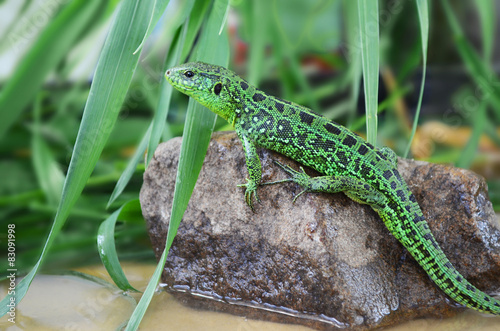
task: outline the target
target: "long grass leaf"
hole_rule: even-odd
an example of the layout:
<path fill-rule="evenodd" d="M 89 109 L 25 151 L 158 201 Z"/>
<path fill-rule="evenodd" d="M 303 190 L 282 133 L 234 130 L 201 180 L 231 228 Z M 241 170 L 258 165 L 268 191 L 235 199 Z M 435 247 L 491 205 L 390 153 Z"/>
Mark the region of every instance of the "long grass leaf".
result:
<path fill-rule="evenodd" d="M 491 60 L 495 38 L 495 4 L 493 0 L 476 0 L 475 2 L 477 7 L 480 19 L 482 35 L 481 39 L 483 43 L 483 58 L 489 63 Z"/>
<path fill-rule="evenodd" d="M 15 73 L 7 81 L 0 94 L 0 140 L 2 138 L 24 109 L 32 100 L 47 76 L 66 55 L 77 39 L 81 36 L 89 22 L 98 14 L 98 10 L 102 5 L 100 1 L 94 0 L 90 1 L 82 0 L 77 0 L 69 3 L 48 25 L 17 67 Z M 50 49 L 50 55 L 46 54 Z"/>
<path fill-rule="evenodd" d="M 184 42 L 184 45 L 180 59 L 180 61 L 185 61 L 189 54 L 192 50 L 193 45 L 197 37 L 202 23 L 207 14 L 210 7 L 211 1 L 203 0 L 196 0 L 191 12 L 189 19 L 188 28 Z"/>
<path fill-rule="evenodd" d="M 367 137 L 367 141 L 375 145 L 377 134 L 377 109 L 378 99 L 379 77 L 379 28 L 378 5 L 378 1 L 368 0 L 358 0 L 359 29 L 361 46 L 361 55 L 363 72 L 366 112 Z"/>
<path fill-rule="evenodd" d="M 348 0 L 344 0 L 343 3 L 345 22 L 345 27 L 347 43 L 343 48 L 344 54 L 349 65 L 349 74 L 352 79 L 349 102 L 350 104 L 350 111 L 346 126 L 350 128 L 354 121 L 357 111 L 357 105 L 359 97 L 361 77 L 361 62 L 359 40 L 359 24 L 358 5 L 357 1 Z"/>
<path fill-rule="evenodd" d="M 253 46 L 249 48 L 248 71 L 248 80 L 250 84 L 258 86 L 262 76 L 265 51 L 265 46 L 269 39 L 269 29 L 275 27 L 270 27 L 269 11 L 268 6 L 264 1 L 252 1 L 247 3 L 247 9 L 250 10 L 249 21 L 250 29 L 248 30 L 250 34 L 250 44 Z"/>
<path fill-rule="evenodd" d="M 44 192 L 48 203 L 52 206 L 56 206 L 58 204 L 61 194 L 64 181 L 64 176 L 53 155 L 47 144 L 43 139 L 41 133 L 41 122 L 40 118 L 41 110 L 41 98 L 37 98 L 34 109 L 34 122 L 32 140 L 32 158 L 34 170 L 41 188 Z"/>
<path fill-rule="evenodd" d="M 418 0 L 416 1 L 419 18 L 420 28 L 421 34 L 422 56 L 422 77 L 420 89 L 418 102 L 415 116 L 409 141 L 403 157 L 407 157 L 410 151 L 412 142 L 417 128 L 422 102 L 424 90 L 426 74 L 427 56 L 428 39 L 429 29 L 429 21 L 428 4 L 427 0 Z"/>
<path fill-rule="evenodd" d="M 117 210 L 104 221 L 103 221 L 99 227 L 97 237 L 97 244 L 98 250 L 101 260 L 107 271 L 115 283 L 121 290 L 138 292 L 128 281 L 122 269 L 116 252 L 114 236 L 115 230 L 115 225 L 117 220 L 121 215 L 123 208 L 130 208 L 130 205 L 134 205 L 138 208 L 139 200 L 134 200 L 124 205 Z"/>
<path fill-rule="evenodd" d="M 168 252 L 172 243 L 196 182 L 208 145 L 215 121 L 215 114 L 214 114 L 191 99 L 188 106 L 188 110 L 181 148 L 175 189 L 171 215 L 165 248 L 155 271 L 148 285 L 127 326 L 126 331 L 134 330 L 138 328 L 158 284 L 165 264 Z M 219 36 L 219 30 L 228 5 L 228 0 L 215 0 L 208 20 L 200 40 L 196 60 L 223 65 L 227 66 L 229 58 L 229 46 L 226 32 Z"/>
<path fill-rule="evenodd" d="M 139 58 L 139 54 L 133 54 L 146 33 L 150 16 L 155 14 L 156 23 L 160 16 L 160 7 L 165 8 L 169 1 L 158 1 L 156 9 L 152 3 L 135 0 L 124 0 L 115 18 L 100 57 L 85 108 L 63 189 L 62 196 L 53 224 L 38 261 L 30 272 L 18 285 L 16 289 L 15 301 L 17 303 L 23 298 L 54 240 L 64 224 L 74 204 L 80 195 L 93 170 L 111 132 L 126 94 Z M 10 300 L 10 295 L 1 300 L 0 317 L 8 312 L 7 304 Z"/>
<path fill-rule="evenodd" d="M 147 150 L 146 159 L 146 165 L 149 164 L 158 145 L 164 129 L 167 117 L 173 88 L 166 80 L 162 74 L 160 88 L 160 96 L 153 121 L 152 128 Z M 183 26 L 179 35 L 173 41 L 165 61 L 164 70 L 168 67 L 172 66 L 178 63 L 183 47 L 188 27 L 188 22 L 186 21 Z M 176 9 L 175 15 L 170 15 L 174 17 L 180 18 L 185 21 L 190 13 L 194 3 L 194 0 L 184 1 L 183 5 L 180 9 L 175 6 L 172 8 Z M 173 35 L 175 30 L 171 30 L 171 34 Z M 178 24 L 176 24 L 174 28 L 178 28 Z M 183 22 L 179 20 L 179 24 Z"/>

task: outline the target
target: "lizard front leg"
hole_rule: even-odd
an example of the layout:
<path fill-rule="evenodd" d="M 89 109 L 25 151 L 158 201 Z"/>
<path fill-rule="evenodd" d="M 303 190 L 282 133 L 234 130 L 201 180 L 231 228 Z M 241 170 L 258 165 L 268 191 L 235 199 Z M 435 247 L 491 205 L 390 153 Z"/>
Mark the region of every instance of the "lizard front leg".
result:
<path fill-rule="evenodd" d="M 257 151 L 256 145 L 254 141 L 253 141 L 244 134 L 237 129 L 236 131 L 242 143 L 245 155 L 245 159 L 248 173 L 247 183 L 238 185 L 238 187 L 245 187 L 245 201 L 254 212 L 253 201 L 253 196 L 258 203 L 260 200 L 257 193 L 257 189 L 261 181 L 261 163 Z"/>

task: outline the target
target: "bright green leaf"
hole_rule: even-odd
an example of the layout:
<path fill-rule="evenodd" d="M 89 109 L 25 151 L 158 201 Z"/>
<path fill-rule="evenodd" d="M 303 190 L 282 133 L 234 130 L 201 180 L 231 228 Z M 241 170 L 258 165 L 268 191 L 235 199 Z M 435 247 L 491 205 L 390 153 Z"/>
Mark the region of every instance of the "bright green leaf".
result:
<path fill-rule="evenodd" d="M 176 184 L 170 222 L 165 247 L 154 274 L 149 283 L 127 326 L 126 331 L 134 330 L 138 328 L 158 284 L 170 247 L 177 232 L 178 227 L 188 203 L 204 159 L 215 121 L 215 114 L 190 99 L 181 148 Z M 195 60 L 227 66 L 229 58 L 229 48 L 227 34 L 219 35 L 220 26 L 228 5 L 228 0 L 215 0 L 209 18 L 201 36 L 197 47 L 198 51 Z"/>
<path fill-rule="evenodd" d="M 116 252 L 114 236 L 115 232 L 115 226 L 117 219 L 121 217 L 122 211 L 125 208 L 131 208 L 131 204 L 136 208 L 140 208 L 138 199 L 124 205 L 117 210 L 110 216 L 106 220 L 102 222 L 98 230 L 97 239 L 97 244 L 98 250 L 101 260 L 107 271 L 117 286 L 122 290 L 139 292 L 130 285 L 122 269 Z"/>
<path fill-rule="evenodd" d="M 378 98 L 379 76 L 379 32 L 378 1 L 368 0 L 358 0 L 359 30 L 364 86 L 366 111 L 367 141 L 375 145 L 377 134 L 377 116 Z"/>
<path fill-rule="evenodd" d="M 422 56 L 422 77 L 420 89 L 418 102 L 416 112 L 409 141 L 405 152 L 403 157 L 407 157 L 410 151 L 411 146 L 417 127 L 422 103 L 425 81 L 426 76 L 427 54 L 428 41 L 429 27 L 429 21 L 428 4 L 427 0 L 417 0 L 416 2 L 418 11 L 421 34 Z"/>

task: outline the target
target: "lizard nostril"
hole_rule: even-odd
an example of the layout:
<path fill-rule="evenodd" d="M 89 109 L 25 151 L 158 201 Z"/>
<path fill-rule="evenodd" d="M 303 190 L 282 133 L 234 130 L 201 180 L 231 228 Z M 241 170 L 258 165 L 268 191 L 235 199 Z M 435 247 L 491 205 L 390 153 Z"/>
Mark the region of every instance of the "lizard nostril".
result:
<path fill-rule="evenodd" d="M 170 70 L 167 70 L 166 75 L 170 75 Z"/>

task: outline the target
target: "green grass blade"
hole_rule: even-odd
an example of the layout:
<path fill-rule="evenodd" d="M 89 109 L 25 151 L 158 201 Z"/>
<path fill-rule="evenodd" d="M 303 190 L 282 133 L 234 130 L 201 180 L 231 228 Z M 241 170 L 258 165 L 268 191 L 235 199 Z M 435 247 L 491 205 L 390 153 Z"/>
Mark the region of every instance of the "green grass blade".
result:
<path fill-rule="evenodd" d="M 425 83 L 426 74 L 427 56 L 428 40 L 429 30 L 429 23 L 428 4 L 427 0 L 417 0 L 416 2 L 418 11 L 421 34 L 422 54 L 422 79 L 420 89 L 418 102 L 415 116 L 409 141 L 404 154 L 403 157 L 407 157 L 410 151 L 412 142 L 417 128 L 422 102 Z"/>
<path fill-rule="evenodd" d="M 269 39 L 269 33 L 268 32 L 270 27 L 269 20 L 269 5 L 262 1 L 253 1 L 245 3 L 250 11 L 249 16 L 249 20 L 250 29 L 248 30 L 250 34 L 250 42 L 251 46 L 249 50 L 248 69 L 248 80 L 250 84 L 257 86 L 259 85 L 264 67 L 263 65 L 266 45 Z"/>
<path fill-rule="evenodd" d="M 179 61 L 185 61 L 188 55 L 191 51 L 194 43 L 198 35 L 199 30 L 202 23 L 207 14 L 210 7 L 211 1 L 203 0 L 196 0 L 191 12 L 189 19 L 188 27 L 181 56 Z"/>
<path fill-rule="evenodd" d="M 185 23 L 176 41 L 172 44 L 165 62 L 165 69 L 174 65 L 181 61 L 183 61 L 191 49 L 202 22 L 202 19 L 208 9 L 209 1 L 201 0 L 196 1 L 196 4 L 191 0 L 183 4 L 184 6 L 179 15 L 185 18 L 188 13 L 190 17 Z M 146 166 L 150 161 L 159 143 L 164 130 L 169 108 L 173 88 L 162 75 L 162 80 L 160 88 L 160 97 L 154 119 L 152 133 L 148 145 L 146 159 Z"/>
<path fill-rule="evenodd" d="M 351 128 L 355 119 L 357 111 L 357 106 L 359 97 L 361 77 L 361 61 L 358 44 L 359 38 L 358 29 L 359 31 L 359 24 L 358 5 L 357 1 L 348 0 L 344 0 L 343 3 L 345 22 L 345 27 L 347 43 L 344 47 L 344 52 L 346 60 L 349 64 L 349 75 L 351 79 L 350 99 L 349 97 L 350 109 L 349 116 L 347 122 L 347 127 Z"/>
<path fill-rule="evenodd" d="M 480 19 L 482 35 L 483 49 L 483 58 L 489 63 L 491 60 L 493 51 L 493 47 L 495 39 L 495 4 L 493 0 L 476 0 L 475 2 L 477 7 Z"/>
<path fill-rule="evenodd" d="M 126 331 L 137 330 L 158 284 L 168 253 L 189 200 L 203 162 L 215 121 L 215 115 L 207 109 L 190 99 L 179 160 L 177 177 L 170 222 L 166 241 L 166 245 L 156 269 L 148 285 L 127 326 Z M 199 42 L 196 60 L 227 66 L 229 58 L 229 46 L 226 32 L 219 36 L 221 24 L 229 4 L 228 0 L 215 0 L 210 15 Z"/>
<path fill-rule="evenodd" d="M 0 112 L 0 140 L 2 138 L 24 109 L 33 99 L 47 76 L 60 62 L 74 45 L 76 41 L 82 34 L 89 23 L 97 14 L 102 5 L 100 1 L 75 0 L 69 3 L 48 25 L 17 67 L 12 77 L 8 79 L 0 94 L 0 109 L 7 110 Z M 46 54 L 50 50 L 50 55 Z"/>
<path fill-rule="evenodd" d="M 37 98 L 34 110 L 34 122 L 32 138 L 32 157 L 33 165 L 38 182 L 44 193 L 48 203 L 52 206 L 56 206 L 58 204 L 61 194 L 64 181 L 64 176 L 58 164 L 51 151 L 42 137 L 41 132 L 41 122 L 40 118 L 41 108 L 41 98 Z"/>
<path fill-rule="evenodd" d="M 183 21 L 187 19 L 194 5 L 194 0 L 188 0 L 190 1 L 185 1 L 179 6 L 171 6 L 173 13 L 166 12 L 166 16 L 175 19 L 175 22 L 170 24 L 167 33 L 174 35 L 176 29 L 184 22 L 184 23 L 179 36 L 173 40 L 170 50 L 166 58 L 164 70 L 178 63 L 181 53 L 184 41 L 186 36 L 188 23 Z M 164 129 L 168 113 L 169 106 L 173 88 L 162 75 L 160 87 L 160 96 L 153 121 L 151 134 L 148 145 L 146 159 L 146 165 L 149 164 L 158 145 Z"/>
<path fill-rule="evenodd" d="M 147 143 L 149 139 L 151 133 L 152 123 L 143 137 L 134 154 L 128 163 L 125 169 L 117 182 L 108 202 L 107 208 L 118 198 L 123 191 L 133 175 L 135 171 L 137 166 L 143 157 L 147 147 Z"/>
<path fill-rule="evenodd" d="M 379 77 L 379 34 L 378 1 L 368 0 L 358 0 L 359 29 L 361 46 L 361 53 L 364 85 L 366 112 L 367 141 L 375 145 L 377 134 L 377 115 L 378 99 Z"/>
<path fill-rule="evenodd" d="M 134 208 L 140 209 L 139 200 L 135 200 L 127 203 L 117 210 L 104 221 L 103 221 L 99 227 L 97 237 L 97 244 L 98 250 L 101 260 L 107 271 L 115 283 L 121 290 L 139 292 L 133 287 L 129 283 L 122 269 L 116 252 L 114 236 L 115 232 L 115 226 L 117 219 L 121 216 L 123 209 Z"/>
<path fill-rule="evenodd" d="M 15 299 L 17 303 L 23 298 L 54 240 L 64 224 L 74 204 L 80 195 L 93 170 L 111 132 L 126 94 L 140 55 L 134 53 L 146 33 L 150 19 L 154 8 L 152 4 L 135 0 L 124 0 L 115 18 L 100 57 L 85 108 L 63 189 L 62 197 L 50 232 L 39 259 L 28 275 L 17 285 Z M 9 295 L 0 302 L 0 316 L 5 315 L 8 311 L 7 303 L 11 300 Z M 168 1 L 158 1 L 157 6 L 165 8 Z M 156 7 L 154 25 L 160 16 Z"/>

